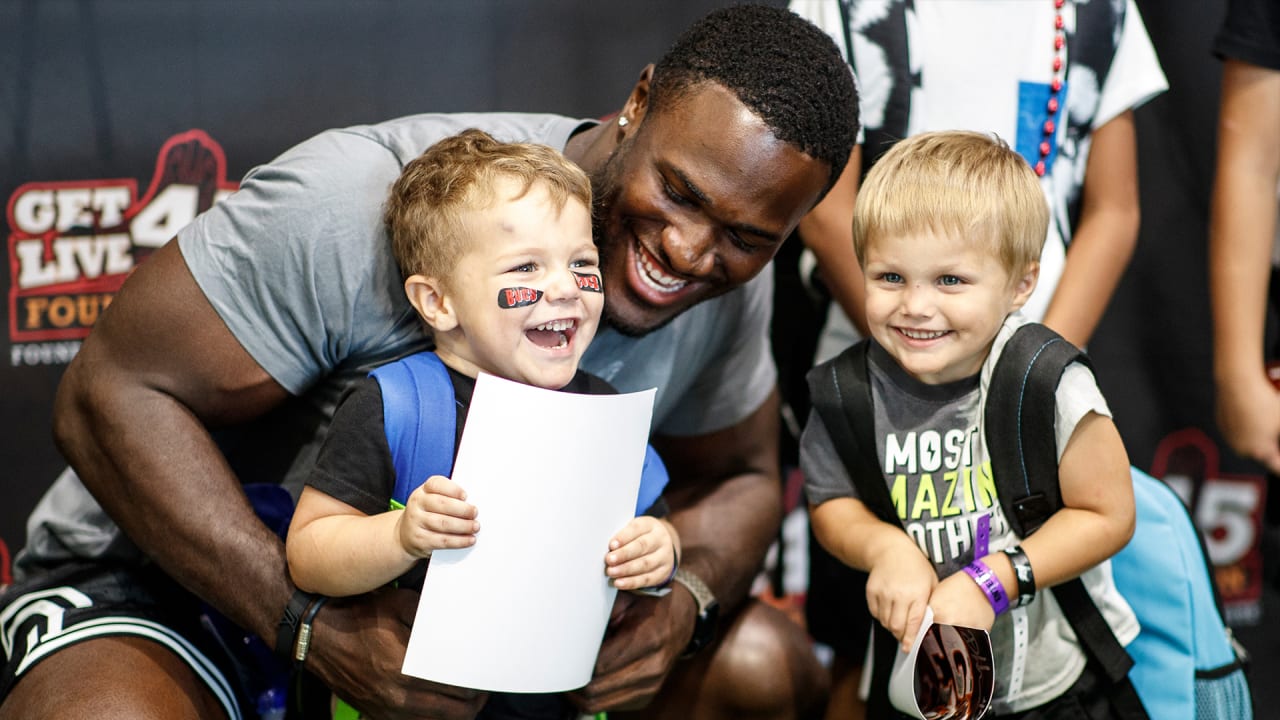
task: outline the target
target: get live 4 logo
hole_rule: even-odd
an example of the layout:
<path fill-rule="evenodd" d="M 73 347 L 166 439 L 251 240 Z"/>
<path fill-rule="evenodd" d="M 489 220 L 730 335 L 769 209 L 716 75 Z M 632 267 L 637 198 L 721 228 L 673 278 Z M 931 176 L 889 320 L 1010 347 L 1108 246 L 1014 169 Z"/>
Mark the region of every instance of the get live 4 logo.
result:
<path fill-rule="evenodd" d="M 199 214 L 235 190 L 238 184 L 225 181 L 226 163 L 222 147 L 201 130 L 191 130 L 169 138 L 159 151 L 151 183 L 142 199 L 137 199 L 137 182 L 132 179 L 44 182 L 31 182 L 18 187 L 8 201 L 10 285 L 9 296 L 10 341 L 14 342 L 80 339 L 86 336 L 102 310 L 106 308 L 129 273 L 154 250 L 162 245 Z"/>
<path fill-rule="evenodd" d="M 1227 474 L 1219 470 L 1219 450 L 1216 444 L 1199 428 L 1187 428 L 1169 434 L 1157 445 L 1151 475 L 1162 479 L 1173 488 L 1191 509 L 1193 519 L 1201 532 L 1221 597 L 1227 622 L 1233 625 L 1254 625 L 1261 619 L 1263 586 L 1261 541 L 1262 535 L 1262 519 L 1267 487 L 1264 476 Z"/>

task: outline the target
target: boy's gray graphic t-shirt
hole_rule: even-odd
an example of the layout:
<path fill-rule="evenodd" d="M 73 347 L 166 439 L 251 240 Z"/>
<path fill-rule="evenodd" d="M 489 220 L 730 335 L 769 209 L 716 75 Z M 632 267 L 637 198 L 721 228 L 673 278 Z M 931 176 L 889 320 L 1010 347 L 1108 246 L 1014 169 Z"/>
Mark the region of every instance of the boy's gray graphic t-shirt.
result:
<path fill-rule="evenodd" d="M 881 347 L 873 345 L 868 357 L 873 396 L 875 432 L 879 464 L 903 529 L 933 563 L 939 578 L 949 577 L 974 559 L 977 521 L 985 515 L 990 519 L 989 553 L 1020 542 L 1005 518 L 991 471 L 982 414 L 995 361 L 1014 331 L 1028 320 L 1016 312 L 1005 321 L 978 376 L 940 385 L 927 385 L 907 375 Z M 999 616 L 991 632 L 998 676 L 993 709 L 997 713 L 1018 712 L 1041 705 L 1063 694 L 1080 675 L 1086 659 L 1051 593 L 1042 590 L 1031 605 Z M 800 457 L 808 502 L 815 506 L 834 498 L 857 497 L 856 490 L 819 415 L 812 410 L 801 439 Z M 1111 413 L 1089 369 L 1075 363 L 1065 371 L 1057 390 L 1055 432 L 1059 461 L 1078 422 L 1090 411 L 1109 417 Z M 1084 583 L 1121 643 L 1128 644 L 1139 632 L 1136 618 L 1113 584 L 1108 560 L 1083 574 Z M 1016 657 L 1012 617 L 1017 613 L 1024 618 L 1028 638 L 1025 650 Z"/>

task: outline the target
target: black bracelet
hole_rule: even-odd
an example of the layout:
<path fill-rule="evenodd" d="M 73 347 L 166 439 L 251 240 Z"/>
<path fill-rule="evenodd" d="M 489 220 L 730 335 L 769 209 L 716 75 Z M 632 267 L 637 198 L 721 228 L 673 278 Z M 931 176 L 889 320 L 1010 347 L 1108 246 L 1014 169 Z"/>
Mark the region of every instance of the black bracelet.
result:
<path fill-rule="evenodd" d="M 1003 549 L 1003 551 L 1009 558 L 1017 581 L 1018 597 L 1012 607 L 1022 607 L 1032 602 L 1036 592 L 1036 585 L 1033 570 L 1028 557 L 1019 545 Z"/>
<path fill-rule="evenodd" d="M 309 605 L 313 602 L 316 596 L 301 590 L 295 589 L 286 606 L 277 626 L 277 633 L 274 651 L 276 656 L 287 661 L 293 660 L 300 622 Z"/>
<path fill-rule="evenodd" d="M 312 623 L 320 608 L 324 605 L 328 598 L 324 596 L 314 596 L 304 613 L 301 619 L 293 652 L 293 659 L 296 670 L 301 671 L 307 658 L 312 632 Z"/>

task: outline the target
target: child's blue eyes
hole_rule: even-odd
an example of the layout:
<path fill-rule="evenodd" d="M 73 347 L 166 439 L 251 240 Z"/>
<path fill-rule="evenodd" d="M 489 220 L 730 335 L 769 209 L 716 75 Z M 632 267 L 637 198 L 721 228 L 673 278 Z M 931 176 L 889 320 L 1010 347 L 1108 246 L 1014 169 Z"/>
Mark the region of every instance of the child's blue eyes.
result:
<path fill-rule="evenodd" d="M 539 269 L 537 263 L 524 263 L 510 268 L 507 272 L 516 273 L 531 273 L 535 272 Z M 569 262 L 569 267 L 574 268 L 594 267 L 598 265 L 597 261 L 593 259 L 581 259 Z"/>
<path fill-rule="evenodd" d="M 964 281 L 961 277 L 953 275 L 944 275 L 939 277 L 936 281 L 938 285 L 946 287 L 953 287 L 963 285 Z M 905 278 L 898 273 L 890 272 L 885 272 L 879 275 L 879 279 L 884 282 L 890 284 L 901 284 L 905 283 Z"/>

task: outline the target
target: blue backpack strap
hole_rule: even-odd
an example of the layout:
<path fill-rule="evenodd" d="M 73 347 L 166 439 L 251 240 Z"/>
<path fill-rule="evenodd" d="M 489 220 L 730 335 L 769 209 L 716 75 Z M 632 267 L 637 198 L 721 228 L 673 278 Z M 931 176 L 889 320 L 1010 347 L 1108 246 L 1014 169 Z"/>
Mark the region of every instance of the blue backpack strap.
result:
<path fill-rule="evenodd" d="M 658 500 L 669 481 L 669 475 L 664 463 L 651 445 L 646 445 L 646 453 L 642 468 L 642 473 L 635 513 L 638 516 L 645 512 Z"/>
<path fill-rule="evenodd" d="M 377 368 L 370 374 L 379 384 L 382 394 L 384 427 L 396 474 L 395 490 L 391 499 L 391 507 L 400 508 L 415 489 L 433 475 L 451 476 L 456 428 L 456 414 L 454 390 L 448 371 L 435 352 L 421 352 Z"/>

